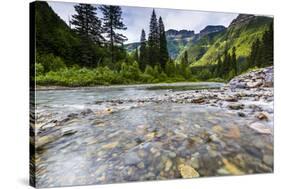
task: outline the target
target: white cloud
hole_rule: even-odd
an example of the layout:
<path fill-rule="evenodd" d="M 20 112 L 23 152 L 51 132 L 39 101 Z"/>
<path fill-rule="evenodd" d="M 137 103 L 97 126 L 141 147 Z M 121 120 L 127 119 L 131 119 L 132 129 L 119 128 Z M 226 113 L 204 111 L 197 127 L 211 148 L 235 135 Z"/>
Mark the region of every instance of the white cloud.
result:
<path fill-rule="evenodd" d="M 174 9 L 156 9 L 155 10 L 158 17 L 161 16 L 165 25 L 165 30 L 172 29 L 180 30 L 182 29 L 193 30 L 197 33 L 198 32 L 208 25 L 221 25 L 228 26 L 230 23 L 238 14 L 230 13 L 207 12 L 203 11 L 178 10 Z M 148 33 L 150 17 L 152 12 L 152 8 L 130 7 L 126 7 L 122 6 L 124 22 L 128 29 L 125 31 L 119 31 L 128 37 L 128 43 L 132 42 L 136 42 L 140 40 L 141 29 L 145 29 L 146 33 Z M 75 5 L 73 3 L 59 2 L 48 2 L 55 12 L 64 20 L 68 23 L 68 18 L 75 13 L 73 6 Z M 98 16 L 102 16 L 100 12 L 98 12 Z"/>

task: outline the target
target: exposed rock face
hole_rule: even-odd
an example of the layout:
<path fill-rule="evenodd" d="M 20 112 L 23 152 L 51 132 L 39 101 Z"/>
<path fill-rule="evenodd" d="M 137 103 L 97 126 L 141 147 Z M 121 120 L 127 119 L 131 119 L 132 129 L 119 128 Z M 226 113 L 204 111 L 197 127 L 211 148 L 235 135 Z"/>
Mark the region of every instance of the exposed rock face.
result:
<path fill-rule="evenodd" d="M 202 31 L 201 29 L 200 33 L 201 37 L 202 35 L 206 35 L 210 33 L 218 32 L 222 31 L 226 29 L 227 28 L 221 25 L 213 25 L 215 26 L 211 25 L 206 26 Z"/>
<path fill-rule="evenodd" d="M 195 34 L 193 30 L 181 30 L 177 31 L 179 30 L 169 29 L 171 30 L 167 30 L 166 33 L 166 37 L 169 38 L 184 38 L 193 37 Z"/>
<path fill-rule="evenodd" d="M 237 25 L 244 24 L 249 22 L 255 18 L 255 16 L 251 14 L 239 14 L 237 18 L 232 21 L 229 27 L 232 27 Z"/>
<path fill-rule="evenodd" d="M 231 89 L 238 89 L 236 88 L 245 89 L 263 87 L 273 87 L 273 66 L 254 71 L 249 72 L 249 73 L 238 76 L 234 78 L 230 81 L 228 85 L 230 88 Z"/>

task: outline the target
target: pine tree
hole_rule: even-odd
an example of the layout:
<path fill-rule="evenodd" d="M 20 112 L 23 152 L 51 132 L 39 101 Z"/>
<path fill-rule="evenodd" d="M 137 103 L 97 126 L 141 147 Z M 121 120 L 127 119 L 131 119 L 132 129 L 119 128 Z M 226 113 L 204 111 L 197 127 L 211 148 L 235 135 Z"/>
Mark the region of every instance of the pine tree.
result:
<path fill-rule="evenodd" d="M 140 41 L 139 58 L 139 62 L 141 70 L 144 71 L 145 68 L 148 63 L 147 47 L 146 42 L 146 35 L 144 30 L 142 28 Z"/>
<path fill-rule="evenodd" d="M 94 6 L 87 4 L 79 4 L 74 6 L 76 13 L 76 14 L 72 16 L 72 20 L 70 21 L 73 26 L 73 30 L 80 36 L 81 40 L 80 44 L 76 47 L 79 52 L 79 63 L 83 66 L 90 67 L 94 67 L 97 63 L 99 58 L 98 56 L 97 45 L 100 45 L 104 40 L 101 29 L 101 22 L 96 15 L 96 10 L 97 10 Z"/>
<path fill-rule="evenodd" d="M 274 64 L 273 63 L 273 50 L 274 52 L 273 45 L 273 23 L 271 23 L 268 30 L 263 34 L 262 41 L 262 51 L 264 62 L 263 61 L 262 66 L 266 66 Z"/>
<path fill-rule="evenodd" d="M 127 29 L 124 24 L 122 20 L 122 10 L 120 6 L 116 6 L 102 5 L 100 8 L 103 14 L 103 30 L 105 34 L 106 32 L 106 38 L 108 38 L 110 47 L 111 55 L 111 61 L 112 63 L 115 62 L 115 50 L 114 46 L 117 45 L 122 45 L 127 39 L 127 37 L 119 33 L 116 33 L 115 30 L 125 30 Z"/>
<path fill-rule="evenodd" d="M 181 63 L 186 65 L 186 67 L 189 63 L 188 58 L 188 54 L 187 50 L 185 51 L 184 52 L 181 59 Z"/>
<path fill-rule="evenodd" d="M 235 45 L 232 49 L 232 58 L 231 56 L 232 69 L 234 70 L 234 74 L 237 75 L 238 75 L 238 68 L 236 56 L 236 49 Z"/>
<path fill-rule="evenodd" d="M 162 20 L 162 17 L 160 17 L 159 20 L 159 32 L 158 30 L 159 34 L 159 61 L 160 65 L 162 68 L 163 69 L 165 68 L 165 64 L 168 60 L 169 59 L 169 55 L 167 47 L 167 42 L 166 37 L 164 24 Z"/>
<path fill-rule="evenodd" d="M 101 34 L 102 34 L 101 26 L 101 22 L 97 16 L 96 17 L 97 13 L 96 12 L 97 8 L 89 4 L 79 4 L 74 6 L 75 10 L 77 14 L 76 14 L 72 16 L 72 20 L 70 22 L 74 27 L 74 31 L 79 35 L 87 39 L 91 39 L 94 42 L 99 44 L 105 40 Z"/>
<path fill-rule="evenodd" d="M 219 57 L 218 55 L 217 60 L 216 74 L 218 77 L 222 77 L 223 69 L 223 65 L 220 55 Z"/>
<path fill-rule="evenodd" d="M 155 12 L 155 10 L 153 9 L 150 21 L 150 27 L 149 25 L 150 30 L 148 40 L 148 50 L 149 64 L 153 66 L 159 64 L 159 38 L 158 23 L 157 18 Z"/>

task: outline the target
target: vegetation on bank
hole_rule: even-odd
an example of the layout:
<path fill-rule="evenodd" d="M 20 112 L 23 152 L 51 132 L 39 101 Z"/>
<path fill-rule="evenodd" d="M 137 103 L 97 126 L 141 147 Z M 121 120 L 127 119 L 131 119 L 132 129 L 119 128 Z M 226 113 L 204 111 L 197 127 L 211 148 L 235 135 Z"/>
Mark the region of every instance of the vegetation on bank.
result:
<path fill-rule="evenodd" d="M 256 67 L 262 67 L 273 64 L 273 26 L 266 30 L 261 38 L 252 43 L 251 51 L 246 63 L 242 64 L 237 60 L 236 53 L 240 47 L 225 48 L 223 52 L 217 56 L 216 64 L 208 64 L 197 66 L 191 64 L 190 59 L 191 55 L 186 51 L 179 57 L 175 60 L 169 58 L 165 33 L 165 27 L 161 17 L 157 18 L 155 11 L 152 12 L 150 23 L 150 28 L 147 40 L 145 31 L 141 30 L 140 47 L 135 49 L 133 53 L 128 53 L 124 48 L 123 43 L 128 39 L 122 34 L 116 32 L 122 30 L 126 30 L 126 27 L 122 21 L 122 9 L 118 6 L 102 6 L 98 7 L 103 14 L 102 18 L 97 17 L 97 8 L 91 5 L 85 4 L 81 4 L 75 5 L 76 14 L 72 18 L 70 22 L 71 26 L 67 26 L 53 11 L 46 2 L 36 2 L 36 62 L 35 66 L 36 74 L 36 84 L 40 85 L 79 86 L 89 86 L 98 85 L 148 83 L 192 81 L 226 81 L 237 75 L 249 69 Z"/>

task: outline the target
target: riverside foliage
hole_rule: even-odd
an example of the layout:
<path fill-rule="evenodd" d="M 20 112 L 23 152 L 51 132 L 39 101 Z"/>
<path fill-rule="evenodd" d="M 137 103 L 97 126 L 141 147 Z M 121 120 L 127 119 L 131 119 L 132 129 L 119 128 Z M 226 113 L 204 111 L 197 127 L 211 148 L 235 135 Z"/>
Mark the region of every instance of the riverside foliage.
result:
<path fill-rule="evenodd" d="M 46 2 L 36 2 L 36 62 L 35 66 L 36 70 L 36 85 L 86 86 L 118 84 L 149 83 L 189 81 L 225 81 L 245 71 L 254 67 L 261 67 L 273 64 L 273 27 L 272 25 L 266 30 L 261 38 L 253 42 L 251 52 L 247 60 L 247 64 L 240 64 L 236 57 L 236 52 L 240 48 L 235 46 L 230 49 L 225 49 L 224 53 L 218 56 L 216 64 L 208 65 L 192 66 L 189 57 L 193 57 L 187 51 L 175 60 L 170 58 L 167 48 L 167 43 L 164 23 L 161 17 L 157 18 L 156 12 L 153 10 L 151 15 L 149 31 L 147 40 L 145 31 L 141 30 L 140 47 L 136 47 L 135 52 L 127 52 L 124 47 L 124 42 L 128 39 L 118 31 L 128 29 L 123 22 L 121 6 L 101 6 L 97 7 L 87 4 L 79 4 L 74 6 L 76 14 L 72 16 L 68 26 L 65 22 L 60 19 Z M 97 9 L 100 9 L 103 15 L 100 19 L 97 15 Z"/>

